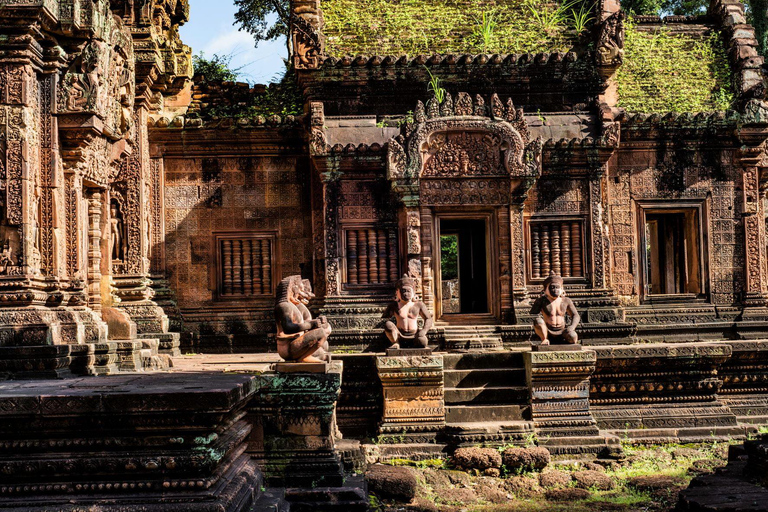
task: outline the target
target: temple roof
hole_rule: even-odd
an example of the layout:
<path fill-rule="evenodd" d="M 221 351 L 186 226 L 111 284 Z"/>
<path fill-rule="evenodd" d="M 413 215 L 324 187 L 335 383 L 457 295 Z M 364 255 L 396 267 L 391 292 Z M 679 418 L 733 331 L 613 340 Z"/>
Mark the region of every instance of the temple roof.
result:
<path fill-rule="evenodd" d="M 577 12 L 540 0 L 370 0 L 363 2 L 356 0 L 320 0 L 324 23 L 322 30 L 326 38 L 326 55 L 340 58 L 346 55 L 390 55 L 445 54 L 494 54 L 554 52 L 566 52 L 579 42 L 579 35 L 574 29 Z"/>

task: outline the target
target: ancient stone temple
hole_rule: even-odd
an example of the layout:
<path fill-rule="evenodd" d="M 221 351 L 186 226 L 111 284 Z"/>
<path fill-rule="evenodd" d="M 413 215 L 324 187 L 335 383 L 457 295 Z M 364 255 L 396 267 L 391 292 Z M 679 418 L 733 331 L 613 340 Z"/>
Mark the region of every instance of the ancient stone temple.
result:
<path fill-rule="evenodd" d="M 146 385 L 120 374 L 96 402 L 87 397 L 96 379 L 79 378 L 50 405 L 41 398 L 60 391 L 47 380 L 0 390 L 0 415 L 7 413 L 10 440 L 30 414 L 35 420 L 19 446 L 50 462 L 52 489 L 43 488 L 13 463 L 15 452 L 0 457 L 11 473 L 8 493 L 92 493 L 78 504 L 100 503 L 103 489 L 137 490 L 147 504 L 171 488 L 179 510 L 203 509 L 214 499 L 226 510 L 248 510 L 264 482 L 291 489 L 295 510 L 311 509 L 322 486 L 350 511 L 366 505 L 360 494 L 346 494 L 336 439 L 381 441 L 373 456 L 385 459 L 410 442 L 410 454 L 430 456 L 477 443 L 501 444 L 537 435 L 555 456 L 614 457 L 620 449 L 618 438 L 694 440 L 743 435 L 754 425 L 768 422 L 768 335 L 767 180 L 768 103 L 762 57 L 742 5 L 734 0 L 714 0 L 706 16 L 627 17 L 614 0 L 597 3 L 593 26 L 540 43 L 484 41 L 466 24 L 418 42 L 365 32 L 331 0 L 290 1 L 291 66 L 286 80 L 302 113 L 279 104 L 267 114 L 252 107 L 277 89 L 193 78 L 191 50 L 181 42 L 177 28 L 189 18 L 188 0 L 0 0 L 0 374 L 11 379 L 66 378 L 166 370 L 181 353 L 260 353 L 277 351 L 274 309 L 281 281 L 291 277 L 336 354 L 322 372 L 209 377 L 146 375 Z M 632 67 L 643 60 L 641 40 L 662 33 L 680 43 L 680 52 L 710 44 L 712 82 L 691 82 L 690 98 L 703 91 L 704 101 L 665 102 L 658 84 Z M 567 346 L 539 346 L 534 305 L 552 275 L 581 319 Z M 414 287 L 421 320 L 431 348 L 404 346 L 389 352 L 382 314 L 393 301 L 398 280 Z M 38 441 L 50 436 L 65 444 L 81 429 L 101 443 L 117 439 L 119 467 L 107 465 L 83 443 L 82 452 L 104 471 L 83 481 L 60 448 L 42 449 Z M 163 439 L 164 460 L 153 458 L 151 442 L 125 435 L 125 423 Z M 189 427 L 201 449 L 177 442 L 177 430 Z M 514 12 L 516 2 L 496 0 L 502 12 Z M 201 462 L 197 451 L 217 453 Z"/>

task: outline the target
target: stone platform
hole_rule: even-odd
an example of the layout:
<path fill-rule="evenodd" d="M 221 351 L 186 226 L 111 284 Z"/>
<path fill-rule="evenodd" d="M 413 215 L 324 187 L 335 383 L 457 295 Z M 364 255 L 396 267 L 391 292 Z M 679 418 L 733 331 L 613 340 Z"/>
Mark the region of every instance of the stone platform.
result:
<path fill-rule="evenodd" d="M 97 507 L 102 511 L 142 510 L 147 511 L 248 511 L 258 497 L 263 481 L 259 468 L 244 451 L 251 427 L 244 419 L 245 407 L 255 390 L 256 382 L 253 376 L 191 373 L 157 373 L 150 375 L 127 375 L 98 378 L 82 378 L 53 381 L 3 382 L 0 388 L 0 510 L 49 511 L 72 511 Z"/>

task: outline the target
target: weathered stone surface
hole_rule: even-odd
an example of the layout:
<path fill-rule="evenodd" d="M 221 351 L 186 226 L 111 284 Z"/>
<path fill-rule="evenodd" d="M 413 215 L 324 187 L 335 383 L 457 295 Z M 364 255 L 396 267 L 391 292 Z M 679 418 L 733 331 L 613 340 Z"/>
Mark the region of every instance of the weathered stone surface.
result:
<path fill-rule="evenodd" d="M 453 464 L 458 467 L 465 470 L 476 469 L 482 471 L 493 468 L 497 469 L 501 468 L 502 461 L 502 457 L 498 450 L 487 448 L 459 448 L 454 453 L 452 459 Z"/>
<path fill-rule="evenodd" d="M 504 465 L 507 469 L 514 472 L 527 471 L 542 471 L 550 463 L 551 457 L 548 449 L 541 447 L 533 447 L 531 448 L 509 448 L 504 451 L 502 457 Z"/>
<path fill-rule="evenodd" d="M 572 477 L 578 487 L 584 489 L 589 489 L 594 488 L 598 490 L 611 490 L 615 485 L 615 483 L 609 476 L 602 472 L 590 470 L 583 470 L 581 471 L 577 471 L 572 474 Z"/>
<path fill-rule="evenodd" d="M 569 472 L 557 470 L 549 470 L 541 473 L 539 476 L 539 483 L 544 489 L 565 487 L 569 485 L 572 480 L 571 474 Z"/>
<path fill-rule="evenodd" d="M 370 492 L 384 499 L 390 499 L 405 503 L 412 501 L 416 494 L 417 486 L 417 481 L 413 472 L 408 468 L 383 465 L 376 465 L 370 466 L 365 475 L 368 486 Z"/>

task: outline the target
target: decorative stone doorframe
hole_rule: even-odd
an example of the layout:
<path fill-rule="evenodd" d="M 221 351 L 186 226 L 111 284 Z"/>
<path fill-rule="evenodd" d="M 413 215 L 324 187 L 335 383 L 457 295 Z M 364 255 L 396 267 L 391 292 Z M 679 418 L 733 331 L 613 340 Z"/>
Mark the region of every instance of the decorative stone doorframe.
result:
<path fill-rule="evenodd" d="M 414 112 L 414 123 L 406 125 L 400 135 L 390 140 L 388 146 L 387 177 L 401 202 L 400 216 L 405 259 L 402 265 L 408 275 L 419 281 L 424 302 L 434 314 L 436 307 L 435 276 L 437 265 L 433 249 L 435 233 L 435 213 L 441 209 L 461 207 L 462 211 L 493 212 L 498 228 L 494 238 L 498 246 L 489 249 L 500 254 L 489 273 L 498 277 L 497 291 L 492 295 L 501 305 L 490 307 L 506 322 L 514 321 L 514 303 L 524 286 L 522 222 L 522 210 L 511 205 L 521 205 L 526 195 L 541 174 L 541 140 L 532 141 L 521 109 L 516 109 L 510 98 L 504 105 L 496 94 L 492 96 L 489 104 L 479 95 L 472 99 L 467 93 L 459 93 L 455 100 L 448 94 L 441 105 L 433 98 L 425 105 L 419 102 Z M 515 226 L 513 212 L 519 212 L 520 227 Z"/>

